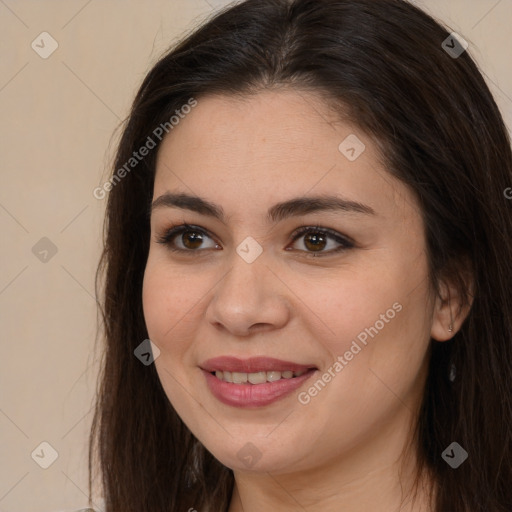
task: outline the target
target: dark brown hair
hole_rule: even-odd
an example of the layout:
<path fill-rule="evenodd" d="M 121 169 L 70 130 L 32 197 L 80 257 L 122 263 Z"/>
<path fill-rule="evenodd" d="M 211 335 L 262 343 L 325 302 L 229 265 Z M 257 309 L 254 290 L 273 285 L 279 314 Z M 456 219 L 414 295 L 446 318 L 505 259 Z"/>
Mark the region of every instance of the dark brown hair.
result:
<path fill-rule="evenodd" d="M 123 128 L 113 170 L 115 174 L 156 129 L 192 97 L 198 100 L 213 93 L 244 96 L 272 87 L 289 87 L 319 93 L 339 106 L 339 112 L 379 143 L 389 172 L 403 182 L 417 195 L 424 221 L 430 281 L 435 292 L 442 278 L 454 279 L 466 301 L 473 300 L 468 317 L 451 341 L 431 343 L 429 372 L 417 427 L 416 446 L 422 471 L 429 475 L 435 489 L 435 512 L 510 512 L 512 508 L 512 201 L 505 198 L 504 190 L 512 186 L 512 156 L 508 132 L 491 94 L 468 51 L 455 58 L 442 47 L 450 31 L 421 10 L 402 0 L 247 0 L 220 12 L 163 56 L 145 77 Z M 162 388 L 154 365 L 144 366 L 134 355 L 134 349 L 148 336 L 142 309 L 142 284 L 150 237 L 148 209 L 152 199 L 157 147 L 111 188 L 106 212 L 104 250 L 97 272 L 97 290 L 102 282 L 102 317 L 106 344 L 90 441 L 89 488 L 95 461 L 98 457 L 106 512 L 182 512 L 192 508 L 217 512 L 227 510 L 233 486 L 233 474 L 201 445 L 177 415 Z M 454 470 L 440 456 L 454 440 L 467 450 L 470 458 Z M 473 275 L 473 290 L 468 290 L 466 275 Z M 455 381 L 448 379 L 452 363 L 456 369 Z"/>

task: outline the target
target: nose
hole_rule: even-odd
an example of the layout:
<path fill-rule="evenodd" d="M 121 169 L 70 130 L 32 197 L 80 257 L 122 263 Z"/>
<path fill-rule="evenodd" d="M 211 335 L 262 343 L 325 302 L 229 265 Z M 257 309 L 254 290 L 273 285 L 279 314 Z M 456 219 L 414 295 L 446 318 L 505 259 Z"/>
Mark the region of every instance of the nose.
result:
<path fill-rule="evenodd" d="M 245 337 L 257 332 L 264 332 L 282 328 L 289 321 L 291 314 L 291 303 L 288 295 L 290 291 L 280 278 L 270 268 L 264 258 L 260 257 L 251 263 L 247 262 L 235 252 L 231 267 L 214 288 L 212 297 L 206 311 L 206 320 L 216 328 L 235 336 Z"/>

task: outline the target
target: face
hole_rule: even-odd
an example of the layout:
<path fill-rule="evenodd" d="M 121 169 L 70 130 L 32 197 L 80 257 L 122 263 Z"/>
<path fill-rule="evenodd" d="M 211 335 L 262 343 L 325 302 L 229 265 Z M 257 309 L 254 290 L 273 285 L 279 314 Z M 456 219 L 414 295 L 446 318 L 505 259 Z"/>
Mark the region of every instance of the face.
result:
<path fill-rule="evenodd" d="M 243 99 L 218 96 L 204 97 L 163 141 L 158 153 L 151 220 L 151 240 L 143 287 L 143 306 L 149 337 L 161 352 L 155 362 L 160 381 L 173 407 L 193 433 L 222 463 L 236 471 L 308 471 L 345 460 L 362 469 L 372 454 L 389 454 L 403 443 L 422 395 L 433 317 L 423 225 L 414 195 L 384 169 L 372 139 L 350 123 L 340 122 L 320 99 L 310 94 L 282 90 L 264 92 Z M 189 225 L 173 233 L 170 228 Z"/>

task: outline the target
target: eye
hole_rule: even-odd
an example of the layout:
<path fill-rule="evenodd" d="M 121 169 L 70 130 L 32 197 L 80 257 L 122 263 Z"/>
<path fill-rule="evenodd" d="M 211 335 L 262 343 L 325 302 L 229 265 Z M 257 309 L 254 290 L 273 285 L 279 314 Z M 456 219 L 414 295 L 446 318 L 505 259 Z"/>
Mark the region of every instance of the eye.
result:
<path fill-rule="evenodd" d="M 292 235 L 292 242 L 296 242 L 299 238 L 303 237 L 303 245 L 304 249 L 299 249 L 300 252 L 304 252 L 306 256 L 311 257 L 326 256 L 331 254 L 340 252 L 354 247 L 355 245 L 353 241 L 347 237 L 331 229 L 318 226 L 304 226 L 295 231 Z M 157 242 L 165 245 L 172 251 L 197 255 L 201 252 L 197 249 L 219 249 L 222 247 L 212 239 L 206 230 L 197 226 L 186 224 L 170 227 L 162 236 L 157 238 Z M 212 240 L 210 247 L 204 247 L 203 242 L 208 239 Z M 330 245 L 335 245 L 331 250 L 323 250 Z M 285 250 L 292 250 L 288 248 Z"/>
<path fill-rule="evenodd" d="M 157 239 L 157 242 L 166 245 L 171 251 L 187 253 L 198 253 L 197 249 L 201 248 L 201 245 L 206 238 L 212 239 L 205 230 L 196 226 L 185 224 L 174 226 L 167 230 L 164 234 Z M 213 248 L 220 248 L 219 244 L 215 243 L 213 244 Z M 176 246 L 176 243 L 175 239 L 177 239 L 181 245 Z"/>
<path fill-rule="evenodd" d="M 294 242 L 303 236 L 302 246 L 306 248 L 306 256 L 310 257 L 327 256 L 331 254 L 340 252 L 355 247 L 354 242 L 347 237 L 331 229 L 318 226 L 311 227 L 306 226 L 298 229 L 292 236 Z M 330 250 L 323 250 L 329 245 L 329 241 L 334 242 L 334 248 Z"/>

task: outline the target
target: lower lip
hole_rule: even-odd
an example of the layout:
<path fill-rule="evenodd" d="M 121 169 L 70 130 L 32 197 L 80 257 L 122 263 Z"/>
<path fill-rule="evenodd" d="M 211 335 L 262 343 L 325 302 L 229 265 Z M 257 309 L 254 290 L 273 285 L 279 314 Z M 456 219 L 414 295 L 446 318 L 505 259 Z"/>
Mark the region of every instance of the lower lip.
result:
<path fill-rule="evenodd" d="M 278 381 L 259 384 L 239 384 L 229 383 L 221 380 L 209 372 L 202 370 L 209 388 L 212 393 L 218 400 L 227 405 L 243 408 L 261 407 L 275 402 L 285 397 L 298 388 L 317 371 L 312 368 L 299 377 L 287 379 L 282 378 Z"/>

